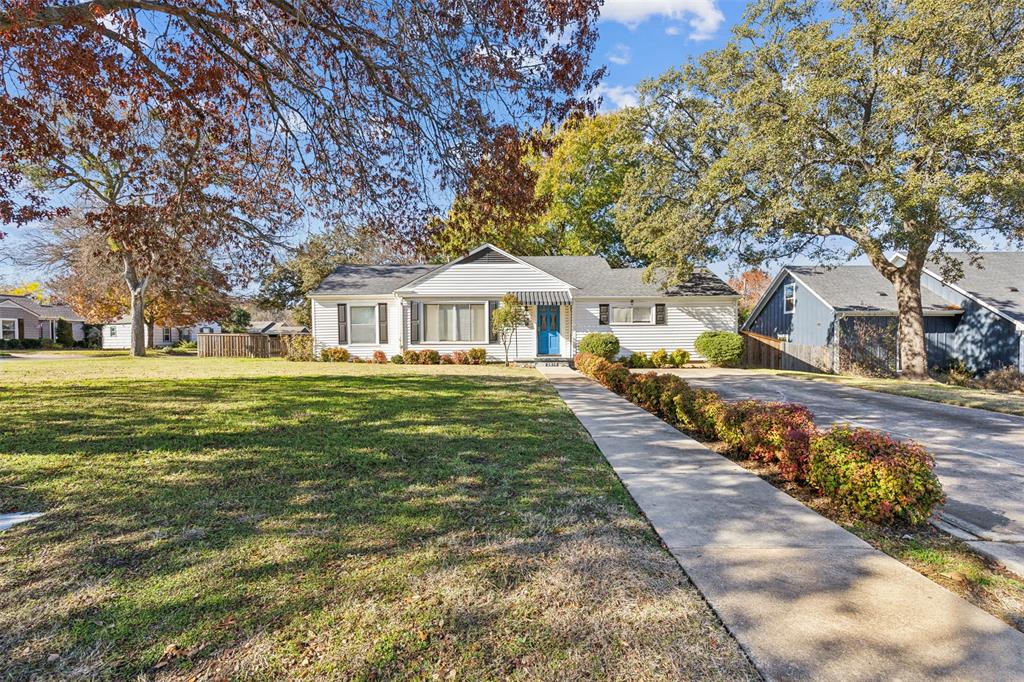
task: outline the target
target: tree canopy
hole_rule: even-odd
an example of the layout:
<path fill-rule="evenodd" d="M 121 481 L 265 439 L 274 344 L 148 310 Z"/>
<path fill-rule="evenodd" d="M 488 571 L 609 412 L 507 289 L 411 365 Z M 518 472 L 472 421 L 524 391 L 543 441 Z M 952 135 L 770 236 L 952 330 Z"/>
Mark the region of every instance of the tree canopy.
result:
<path fill-rule="evenodd" d="M 122 132 L 122 108 L 158 113 L 170 135 L 187 149 L 189 141 L 211 137 L 224 145 L 231 161 L 243 161 L 256 172 L 268 162 L 289 176 L 280 186 L 303 192 L 306 206 L 329 216 L 372 217 L 396 232 L 408 231 L 435 202 L 436 192 L 464 187 L 472 164 L 484 155 L 498 127 L 558 120 L 579 104 L 575 93 L 588 90 L 601 75 L 587 69 L 595 38 L 599 0 L 526 0 L 522 2 L 454 0 L 287 3 L 276 0 L 254 0 L 241 6 L 231 0 L 80 0 L 9 0 L 0 11 L 0 62 L 6 75 L 0 105 L 0 217 L 3 222 L 22 224 L 59 210 L 48 193 L 23 184 L 23 168 L 63 158 L 75 139 L 53 124 L 57 114 L 91 139 Z"/>
<path fill-rule="evenodd" d="M 676 279 L 702 260 L 730 257 L 752 264 L 801 252 L 835 261 L 862 253 L 897 289 L 902 360 L 905 376 L 927 376 L 919 282 L 924 261 L 947 250 L 978 250 L 985 232 L 1020 241 L 1024 234 L 1024 7 L 1015 2 L 912 0 L 837 0 L 832 3 L 764 0 L 754 3 L 726 46 L 642 86 L 632 124 L 646 142 L 637 148 L 638 168 L 627 177 L 618 215 L 629 249 L 655 264 L 668 266 Z M 887 257 L 895 251 L 907 256 L 897 264 Z"/>

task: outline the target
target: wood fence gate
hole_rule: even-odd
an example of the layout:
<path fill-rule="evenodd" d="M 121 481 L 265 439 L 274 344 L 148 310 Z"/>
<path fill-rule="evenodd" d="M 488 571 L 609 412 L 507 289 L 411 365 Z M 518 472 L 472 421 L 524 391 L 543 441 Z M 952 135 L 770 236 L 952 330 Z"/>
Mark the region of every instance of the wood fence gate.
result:
<path fill-rule="evenodd" d="M 272 357 L 270 337 L 261 334 L 239 333 L 202 333 L 198 335 L 197 348 L 199 357 L 234 357 L 267 358 Z M 281 355 L 280 342 L 277 338 L 276 355 Z"/>

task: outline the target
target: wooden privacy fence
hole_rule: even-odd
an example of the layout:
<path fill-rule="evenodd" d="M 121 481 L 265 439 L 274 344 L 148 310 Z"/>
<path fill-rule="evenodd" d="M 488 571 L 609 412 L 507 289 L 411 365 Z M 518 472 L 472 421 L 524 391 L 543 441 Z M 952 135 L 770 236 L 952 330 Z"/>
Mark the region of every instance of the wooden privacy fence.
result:
<path fill-rule="evenodd" d="M 817 372 L 828 372 L 832 370 L 831 353 L 828 347 L 792 343 L 746 331 L 742 331 L 744 342 L 744 364 L 749 367 Z"/>
<path fill-rule="evenodd" d="M 242 357 L 261 358 L 278 357 L 285 356 L 289 336 L 269 336 L 261 334 L 241 333 L 198 334 L 197 348 L 199 357 Z"/>

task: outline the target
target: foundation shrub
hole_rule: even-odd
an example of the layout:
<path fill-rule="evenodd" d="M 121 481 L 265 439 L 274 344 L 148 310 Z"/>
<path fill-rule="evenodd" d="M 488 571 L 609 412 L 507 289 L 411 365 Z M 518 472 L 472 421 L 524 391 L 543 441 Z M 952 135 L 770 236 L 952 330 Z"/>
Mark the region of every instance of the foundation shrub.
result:
<path fill-rule="evenodd" d="M 721 367 L 734 367 L 739 365 L 743 355 L 743 339 L 741 335 L 733 332 L 723 331 L 707 331 L 699 335 L 695 342 L 695 348 L 697 352 L 704 356 L 711 365 Z"/>
<path fill-rule="evenodd" d="M 323 348 L 320 353 L 320 359 L 324 362 L 348 362 L 350 359 L 350 354 L 347 349 L 338 347 Z"/>
<path fill-rule="evenodd" d="M 433 349 L 424 349 L 419 351 L 418 356 L 418 363 L 424 365 L 435 365 L 440 363 L 440 356 L 439 352 Z"/>
<path fill-rule="evenodd" d="M 592 332 L 585 335 L 581 340 L 579 344 L 579 352 L 600 356 L 609 361 L 614 361 L 618 355 L 620 350 L 620 342 L 614 334 L 607 332 Z"/>

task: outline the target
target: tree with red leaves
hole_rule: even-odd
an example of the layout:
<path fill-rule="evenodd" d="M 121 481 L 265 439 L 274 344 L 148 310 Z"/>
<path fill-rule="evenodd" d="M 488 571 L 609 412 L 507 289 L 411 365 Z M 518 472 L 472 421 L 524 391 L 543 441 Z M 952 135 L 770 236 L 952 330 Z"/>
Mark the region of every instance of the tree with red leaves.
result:
<path fill-rule="evenodd" d="M 729 286 L 740 295 L 739 310 L 741 322 L 746 320 L 756 303 L 767 288 L 771 280 L 767 273 L 760 269 L 755 268 L 743 272 L 730 278 L 728 282 Z"/>
<path fill-rule="evenodd" d="M 232 0 L 8 0 L 0 5 L 0 59 L 6 76 L 0 102 L 0 221 L 19 225 L 60 213 L 60 193 L 82 193 L 98 203 L 90 218 L 122 258 L 124 280 L 136 303 L 142 300 L 153 258 L 172 264 L 194 246 L 221 252 L 238 275 L 265 256 L 283 228 L 309 210 L 325 221 L 373 222 L 397 237 L 410 237 L 442 195 L 460 191 L 503 127 L 556 122 L 578 104 L 573 95 L 594 85 L 601 74 L 586 68 L 595 38 L 599 0 L 451 0 L 352 2 L 329 0 L 297 4 L 279 0 L 253 0 L 242 6 Z M 141 328 L 142 311 L 132 315 Z"/>

